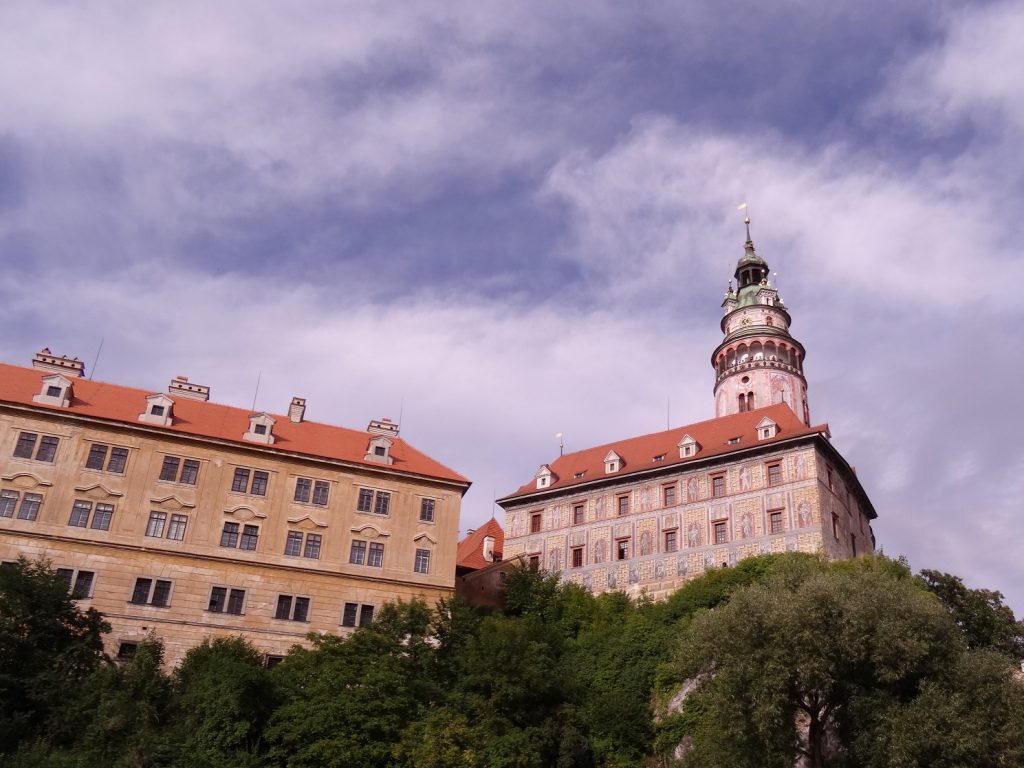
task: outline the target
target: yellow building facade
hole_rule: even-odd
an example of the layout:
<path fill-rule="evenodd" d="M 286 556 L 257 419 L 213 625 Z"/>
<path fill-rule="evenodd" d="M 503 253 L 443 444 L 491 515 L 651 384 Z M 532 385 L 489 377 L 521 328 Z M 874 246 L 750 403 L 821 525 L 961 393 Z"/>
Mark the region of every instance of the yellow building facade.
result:
<path fill-rule="evenodd" d="M 112 624 L 107 651 L 113 655 L 128 655 L 150 633 L 163 639 L 170 664 L 208 636 L 244 634 L 272 662 L 311 633 L 342 633 L 370 621 L 384 602 L 422 597 L 431 603 L 453 592 L 460 504 L 470 482 L 401 440 L 393 423 L 376 420 L 365 432 L 305 421 L 305 400 L 294 398 L 286 414 L 257 413 L 209 402 L 209 389 L 178 377 L 161 393 L 84 380 L 82 364 L 42 351 L 28 368 L 0 364 L 0 560 L 44 557 L 66 577 L 81 606 L 99 609 Z"/>

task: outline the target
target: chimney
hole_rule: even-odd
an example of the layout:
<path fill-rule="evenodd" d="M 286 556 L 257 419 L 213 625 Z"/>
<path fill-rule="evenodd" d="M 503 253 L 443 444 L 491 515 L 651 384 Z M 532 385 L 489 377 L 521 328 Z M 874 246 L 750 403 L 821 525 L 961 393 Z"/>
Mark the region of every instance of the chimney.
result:
<path fill-rule="evenodd" d="M 397 437 L 399 433 L 399 425 L 394 423 L 388 418 L 384 418 L 380 420 L 372 420 L 367 427 L 367 432 L 373 434 L 384 435 L 393 437 Z"/>
<path fill-rule="evenodd" d="M 293 423 L 300 423 L 303 421 L 305 412 L 306 402 L 305 398 L 293 397 L 290 404 L 288 411 L 289 420 Z"/>
<path fill-rule="evenodd" d="M 198 384 L 190 383 L 187 377 L 179 375 L 174 378 L 170 383 L 168 389 L 169 394 L 174 394 L 191 399 L 202 401 L 208 401 L 210 394 L 210 387 Z"/>
<path fill-rule="evenodd" d="M 495 538 L 489 535 L 484 537 L 483 542 L 483 558 L 488 562 L 494 562 L 494 550 Z"/>
<path fill-rule="evenodd" d="M 69 358 L 65 356 L 59 356 L 52 354 L 48 348 L 44 348 L 32 358 L 32 367 L 77 377 L 84 377 L 84 363 L 76 358 Z"/>

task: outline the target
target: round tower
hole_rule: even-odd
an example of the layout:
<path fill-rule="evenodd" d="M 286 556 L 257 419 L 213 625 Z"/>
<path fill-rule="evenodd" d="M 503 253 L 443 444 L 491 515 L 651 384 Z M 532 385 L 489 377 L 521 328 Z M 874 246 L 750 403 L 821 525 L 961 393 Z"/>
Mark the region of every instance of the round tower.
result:
<path fill-rule="evenodd" d="M 723 416 L 779 403 L 786 403 L 806 425 L 810 426 L 806 381 L 803 374 L 804 347 L 789 334 L 791 318 L 777 291 L 770 281 L 768 264 L 757 254 L 750 236 L 750 220 L 746 217 L 747 235 L 744 254 L 738 261 L 735 272 L 736 288 L 730 283 L 722 305 L 725 312 L 720 325 L 725 337 L 714 351 L 711 361 L 716 373 L 714 392 L 717 416 Z"/>

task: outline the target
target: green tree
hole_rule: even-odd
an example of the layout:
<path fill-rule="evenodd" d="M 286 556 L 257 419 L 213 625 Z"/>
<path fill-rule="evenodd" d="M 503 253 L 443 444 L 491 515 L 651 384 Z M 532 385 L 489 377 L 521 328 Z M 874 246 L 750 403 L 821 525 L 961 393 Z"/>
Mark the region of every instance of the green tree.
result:
<path fill-rule="evenodd" d="M 95 609 L 81 611 L 70 595 L 67 581 L 53 571 L 46 561 L 30 562 L 22 558 L 15 563 L 0 565 L 0 720 L 0 752 L 12 751 L 23 741 L 48 735 L 57 711 L 85 677 L 102 662 L 102 635 L 111 629 Z"/>
<path fill-rule="evenodd" d="M 1000 592 L 981 589 L 969 589 L 959 577 L 933 570 L 922 570 L 919 576 L 926 588 L 935 595 L 947 609 L 962 632 L 969 647 L 975 649 L 988 648 L 1018 659 L 1024 659 L 1024 622 L 1017 621 L 1011 609 L 1003 603 L 1003 596 Z"/>

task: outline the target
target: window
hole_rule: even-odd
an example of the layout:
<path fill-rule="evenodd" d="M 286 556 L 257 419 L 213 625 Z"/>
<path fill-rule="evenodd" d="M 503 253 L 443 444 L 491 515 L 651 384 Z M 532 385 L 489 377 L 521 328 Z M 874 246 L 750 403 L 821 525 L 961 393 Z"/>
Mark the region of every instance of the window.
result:
<path fill-rule="evenodd" d="M 288 531 L 284 554 L 287 556 L 301 556 L 312 559 L 319 559 L 322 545 L 322 535 L 313 533 L 305 534 L 299 531 Z"/>
<path fill-rule="evenodd" d="M 833 513 L 831 516 L 832 520 L 832 524 L 833 532 L 835 540 L 839 541 L 839 519 L 837 514 Z"/>
<path fill-rule="evenodd" d="M 430 556 L 430 551 L 426 549 L 416 549 L 414 565 L 414 572 L 424 574 L 429 574 Z"/>
<path fill-rule="evenodd" d="M 665 453 L 654 456 L 652 459 L 653 462 L 662 462 L 666 459 L 666 455 Z"/>
<path fill-rule="evenodd" d="M 159 477 L 160 481 L 175 482 L 191 485 L 196 485 L 200 462 L 198 460 L 190 459 L 184 459 L 174 456 L 165 456 Z M 234 483 L 231 490 L 235 490 Z"/>
<path fill-rule="evenodd" d="M 275 614 L 275 619 L 289 620 L 303 622 L 308 621 L 310 598 L 281 594 L 278 598 Z"/>
<path fill-rule="evenodd" d="M 374 455 L 378 456 L 383 457 L 387 455 L 387 450 L 386 446 L 380 445 L 375 445 L 373 451 Z"/>
<path fill-rule="evenodd" d="M 712 487 L 712 497 L 721 497 L 725 496 L 726 489 L 725 480 L 725 474 L 720 474 L 711 477 Z"/>
<path fill-rule="evenodd" d="M 781 462 L 774 462 L 767 465 L 768 485 L 773 486 L 780 485 L 782 482 L 782 477 Z"/>
<path fill-rule="evenodd" d="M 125 468 L 129 449 L 116 447 L 112 448 L 104 444 L 93 444 L 90 449 L 85 468 L 89 469 L 121 474 Z"/>
<path fill-rule="evenodd" d="M 363 627 L 368 626 L 372 623 L 374 612 L 374 606 L 370 605 L 362 605 L 355 603 L 345 602 L 342 617 L 342 626 L 349 627 L 354 627 L 358 626 Z"/>
<path fill-rule="evenodd" d="M 329 483 L 325 481 L 319 480 L 313 481 L 312 479 L 299 477 L 296 481 L 294 500 L 295 502 L 311 503 L 321 506 L 326 506 L 328 502 L 329 490 Z"/>
<path fill-rule="evenodd" d="M 372 567 L 382 567 L 383 563 L 384 549 L 384 544 L 377 542 L 371 542 L 369 546 L 369 554 L 367 564 Z"/>
<path fill-rule="evenodd" d="M 188 516 L 181 514 L 172 514 L 166 537 L 170 540 L 175 540 L 182 541 L 184 537 L 188 522 Z"/>
<path fill-rule="evenodd" d="M 623 516 L 629 513 L 630 509 L 630 499 L 628 495 L 623 495 L 618 497 L 617 498 L 617 512 L 619 516 Z"/>
<path fill-rule="evenodd" d="M 724 544 L 728 542 L 727 521 L 717 521 L 713 523 L 714 539 L 714 544 Z"/>
<path fill-rule="evenodd" d="M 391 493 L 386 491 L 375 491 L 371 489 L 360 488 L 357 504 L 357 511 L 362 512 L 371 512 L 378 515 L 387 516 L 389 513 Z"/>
<path fill-rule="evenodd" d="M 274 668 L 284 660 L 284 656 L 271 654 L 267 654 L 264 658 L 264 667 L 269 670 Z"/>
<path fill-rule="evenodd" d="M 675 505 L 677 496 L 676 491 L 676 487 L 673 483 L 672 485 L 667 485 L 663 487 L 663 507 L 670 507 Z"/>
<path fill-rule="evenodd" d="M 420 506 L 420 514 L 419 518 L 421 522 L 434 522 L 435 516 L 435 509 L 436 503 L 434 499 L 426 498 L 422 498 Z"/>
<path fill-rule="evenodd" d="M 624 560 L 629 558 L 629 539 L 621 539 L 616 542 L 616 560 Z"/>
<path fill-rule="evenodd" d="M 833 490 L 834 486 L 833 479 L 833 473 L 831 468 L 827 468 L 827 482 L 829 490 Z"/>
<path fill-rule="evenodd" d="M 780 509 L 775 511 L 769 511 L 770 534 L 775 534 L 784 533 L 783 513 Z"/>
<path fill-rule="evenodd" d="M 92 588 L 94 583 L 95 575 L 93 571 L 64 568 L 56 568 L 56 574 L 64 579 L 67 583 L 68 589 L 73 599 L 85 599 L 91 597 Z"/>
<path fill-rule="evenodd" d="M 573 524 L 578 525 L 583 524 L 585 519 L 585 504 L 578 504 L 573 506 Z"/>
<path fill-rule="evenodd" d="M 356 539 L 352 541 L 350 552 L 350 564 L 362 565 L 365 561 L 366 555 L 367 542 L 365 541 Z"/>
<path fill-rule="evenodd" d="M 676 552 L 678 549 L 678 542 L 677 531 L 673 530 L 665 532 L 665 552 L 668 553 Z"/>
<path fill-rule="evenodd" d="M 153 404 L 150 409 L 150 413 L 154 416 L 163 417 L 165 414 L 165 406 Z"/>
<path fill-rule="evenodd" d="M 219 546 L 229 548 L 237 548 L 249 551 L 255 551 L 258 543 L 259 529 L 257 525 L 247 524 L 241 527 L 239 523 L 225 522 Z"/>
<path fill-rule="evenodd" d="M 542 516 L 540 512 L 535 512 L 530 514 L 530 533 L 537 533 L 541 531 L 542 520 Z"/>
<path fill-rule="evenodd" d="M 135 655 L 137 651 L 138 643 L 130 641 L 123 641 L 119 643 L 118 650 L 116 657 L 119 661 L 125 662 L 131 660 Z"/>
<path fill-rule="evenodd" d="M 237 615 L 241 615 L 243 611 L 245 596 L 245 590 L 225 587 L 216 586 L 211 589 L 210 599 L 207 611 L 218 613 L 225 613 Z"/>
<path fill-rule="evenodd" d="M 528 564 L 531 570 L 539 570 L 540 566 L 540 555 L 531 555 L 528 560 Z"/>
<path fill-rule="evenodd" d="M 172 584 L 170 580 L 165 580 L 146 578 L 137 578 L 134 587 L 129 603 L 143 605 L 149 605 L 157 607 L 168 607 Z"/>
<path fill-rule="evenodd" d="M 583 566 L 584 560 L 584 547 L 576 547 L 571 550 L 571 564 L 573 568 L 579 568 Z"/>
<path fill-rule="evenodd" d="M 17 506 L 17 503 L 20 497 L 20 493 L 9 490 L 0 491 L 0 517 L 12 517 Z"/>
<path fill-rule="evenodd" d="M 22 502 L 17 515 L 18 519 L 33 521 L 37 519 L 43 498 L 41 494 L 26 492 L 22 498 Z"/>
<path fill-rule="evenodd" d="M 94 507 L 92 502 L 84 500 L 75 500 L 68 525 L 74 527 L 89 527 L 96 530 L 109 530 L 114 509 L 113 505 L 101 503 L 96 503 Z"/>
<path fill-rule="evenodd" d="M 267 431 L 267 426 L 264 424 L 255 424 L 253 430 L 253 432 L 258 435 L 266 435 Z"/>
<path fill-rule="evenodd" d="M 58 437 L 46 436 L 39 437 L 38 433 L 20 432 L 13 455 L 19 458 L 33 459 L 45 462 L 53 462 L 59 441 Z"/>
<path fill-rule="evenodd" d="M 851 533 L 850 536 L 850 540 L 851 554 L 855 556 L 857 554 L 856 543 L 856 538 L 855 534 Z"/>
<path fill-rule="evenodd" d="M 61 398 L 63 394 L 63 389 L 58 386 L 51 385 L 47 387 L 46 394 L 47 397 L 57 398 Z"/>
<path fill-rule="evenodd" d="M 164 532 L 167 516 L 166 512 L 152 511 L 150 515 L 145 534 L 148 537 L 162 537 Z"/>
<path fill-rule="evenodd" d="M 251 470 L 244 468 L 235 468 L 231 489 L 232 492 L 241 493 L 249 493 L 252 495 L 265 496 L 267 492 L 269 473 L 265 471 L 257 470 Z"/>

